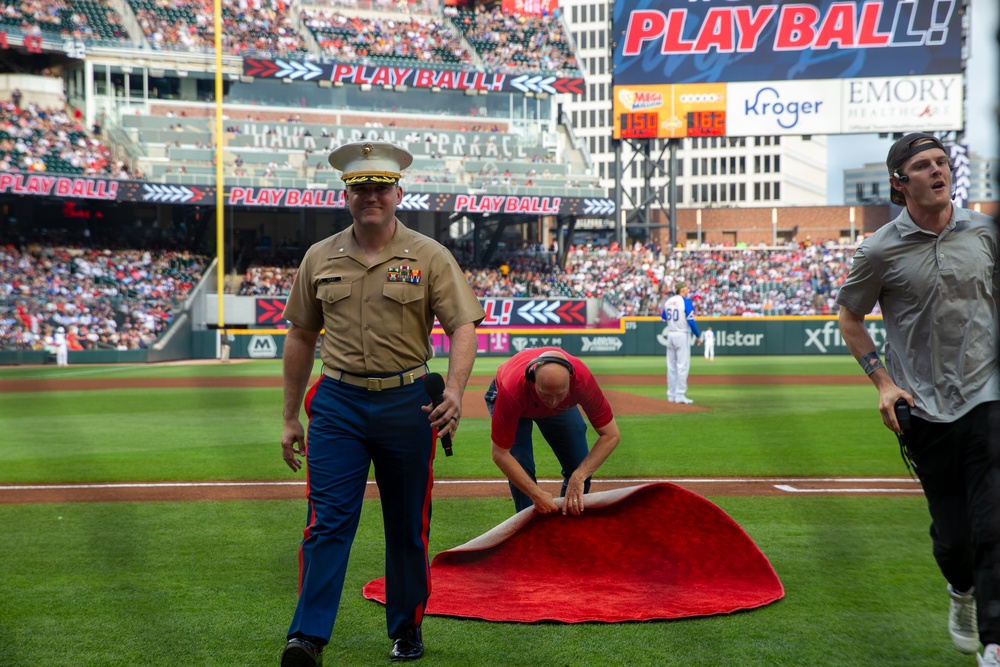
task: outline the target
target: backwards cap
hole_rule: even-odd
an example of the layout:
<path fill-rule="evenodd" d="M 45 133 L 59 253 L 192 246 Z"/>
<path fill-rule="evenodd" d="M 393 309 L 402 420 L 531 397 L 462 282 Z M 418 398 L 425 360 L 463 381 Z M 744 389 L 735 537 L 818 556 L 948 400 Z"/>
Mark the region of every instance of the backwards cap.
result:
<path fill-rule="evenodd" d="M 396 184 L 401 177 L 401 171 L 411 165 L 414 157 L 409 151 L 389 143 L 378 141 L 363 141 L 342 145 L 331 153 L 328 160 L 332 167 L 343 172 L 341 178 L 346 185 L 369 183 L 381 183 Z"/>
<path fill-rule="evenodd" d="M 916 132 L 908 134 L 894 142 L 887 155 L 886 163 L 889 174 L 893 175 L 909 158 L 918 153 L 930 149 L 939 148 L 947 155 L 948 153 L 940 139 L 932 134 Z M 890 186 L 890 198 L 893 203 L 905 207 L 905 198 L 901 192 Z"/>

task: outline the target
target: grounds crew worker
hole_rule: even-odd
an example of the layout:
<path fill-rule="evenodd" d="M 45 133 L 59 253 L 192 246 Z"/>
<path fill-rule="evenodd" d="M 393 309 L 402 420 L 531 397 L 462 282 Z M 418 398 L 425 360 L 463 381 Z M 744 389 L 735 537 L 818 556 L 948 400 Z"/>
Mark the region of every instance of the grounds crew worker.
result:
<path fill-rule="evenodd" d="M 563 478 L 561 496 L 565 499 L 561 510 L 563 514 L 579 515 L 585 508 L 584 494 L 589 492 L 591 477 L 620 443 L 620 432 L 609 404 L 591 372 L 582 361 L 555 347 L 522 350 L 501 365 L 484 397 L 491 417 L 492 458 L 508 479 L 516 512 L 533 506 L 540 513 L 556 512 L 558 508 L 551 494 L 541 489 L 536 480 L 532 438 L 533 424 L 537 426 L 559 461 Z M 577 406 L 582 408 L 599 436 L 592 449 L 588 449 L 586 425 Z"/>
<path fill-rule="evenodd" d="M 428 549 L 435 428 L 439 436 L 455 434 L 459 424 L 463 394 L 475 359 L 477 344 L 475 328 L 486 315 L 454 257 L 436 241 L 406 228 L 394 215 L 402 197 L 399 173 L 413 162 L 411 153 L 386 142 L 367 141 L 342 145 L 329 156 L 330 165 L 342 171 L 352 226 L 312 246 L 303 258 L 283 315 L 290 323 L 284 350 L 284 399 L 282 457 L 293 471 L 299 470 L 305 457 L 308 489 L 308 517 L 300 552 L 299 598 L 281 660 L 282 667 L 312 667 L 322 663 L 322 650 L 332 636 L 352 542 L 358 527 L 370 464 L 374 466 L 382 507 L 386 545 L 386 616 L 392 661 L 415 660 L 423 656 L 421 622 L 430 590 Z M 442 403 L 434 407 L 423 388 L 431 351 L 429 338 L 435 315 L 450 338 L 449 365 Z M 322 329 L 323 376 L 306 394 L 317 340 Z M 298 417 L 303 400 L 309 421 L 307 438 Z"/>

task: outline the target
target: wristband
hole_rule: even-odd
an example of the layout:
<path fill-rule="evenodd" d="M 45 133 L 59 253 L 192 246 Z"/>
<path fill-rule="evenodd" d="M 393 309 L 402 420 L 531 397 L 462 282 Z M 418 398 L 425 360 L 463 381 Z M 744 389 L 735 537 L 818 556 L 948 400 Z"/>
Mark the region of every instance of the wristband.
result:
<path fill-rule="evenodd" d="M 867 376 L 869 376 L 877 370 L 884 367 L 884 366 L 877 353 L 873 351 L 863 356 L 859 361 L 859 363 L 864 370 Z"/>

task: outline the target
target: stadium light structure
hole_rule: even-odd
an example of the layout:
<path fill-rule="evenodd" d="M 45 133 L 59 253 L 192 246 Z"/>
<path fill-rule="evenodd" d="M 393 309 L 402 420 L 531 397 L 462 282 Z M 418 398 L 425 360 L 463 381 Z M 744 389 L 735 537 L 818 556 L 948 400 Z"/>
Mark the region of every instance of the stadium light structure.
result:
<path fill-rule="evenodd" d="M 319 80 L 317 85 L 321 88 L 329 88 L 333 86 L 333 82 L 332 81 L 323 79 L 325 80 Z"/>
<path fill-rule="evenodd" d="M 286 77 L 281 79 L 282 83 L 286 85 L 288 85 L 292 83 L 293 82 L 292 78 L 288 77 Z"/>
<path fill-rule="evenodd" d="M 361 84 L 360 86 L 360 90 L 366 92 L 367 92 L 372 90 L 372 86 L 369 82 L 365 84 Z"/>
<path fill-rule="evenodd" d="M 441 92 L 441 88 L 437 86 L 433 86 L 431 89 L 432 94 L 433 93 L 437 93 Z"/>
<path fill-rule="evenodd" d="M 184 78 L 188 76 L 188 72 L 187 70 L 177 69 L 176 71 L 175 69 L 176 75 L 176 76 L 180 78 Z"/>
<path fill-rule="evenodd" d="M 161 68 L 150 68 L 148 72 L 150 77 L 155 78 L 161 78 L 165 76 L 165 70 Z"/>
<path fill-rule="evenodd" d="M 240 83 L 251 84 L 254 82 L 255 78 L 254 76 L 246 75 L 240 75 L 239 79 Z"/>
<path fill-rule="evenodd" d="M 394 86 L 394 90 L 397 92 L 406 92 L 408 88 L 407 85 L 403 84 L 398 84 Z"/>

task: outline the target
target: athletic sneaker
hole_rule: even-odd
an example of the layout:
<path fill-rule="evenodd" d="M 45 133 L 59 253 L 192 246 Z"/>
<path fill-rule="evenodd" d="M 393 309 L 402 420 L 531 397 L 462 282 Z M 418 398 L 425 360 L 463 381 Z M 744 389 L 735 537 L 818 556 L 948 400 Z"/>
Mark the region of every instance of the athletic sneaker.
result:
<path fill-rule="evenodd" d="M 992 643 L 985 647 L 982 655 L 977 656 L 977 663 L 979 667 L 1000 667 L 1000 644 Z"/>
<path fill-rule="evenodd" d="M 692 404 L 695 402 L 685 396 L 681 396 L 681 397 L 676 398 L 674 402 L 681 404 Z"/>
<path fill-rule="evenodd" d="M 977 652 L 979 647 L 979 640 L 977 626 L 976 602 L 971 588 L 966 594 L 959 594 L 949 583 L 947 589 L 951 600 L 949 613 L 948 626 L 955 647 L 961 652 L 967 654 L 973 654 Z M 1000 667 L 1000 663 L 995 664 Z"/>

